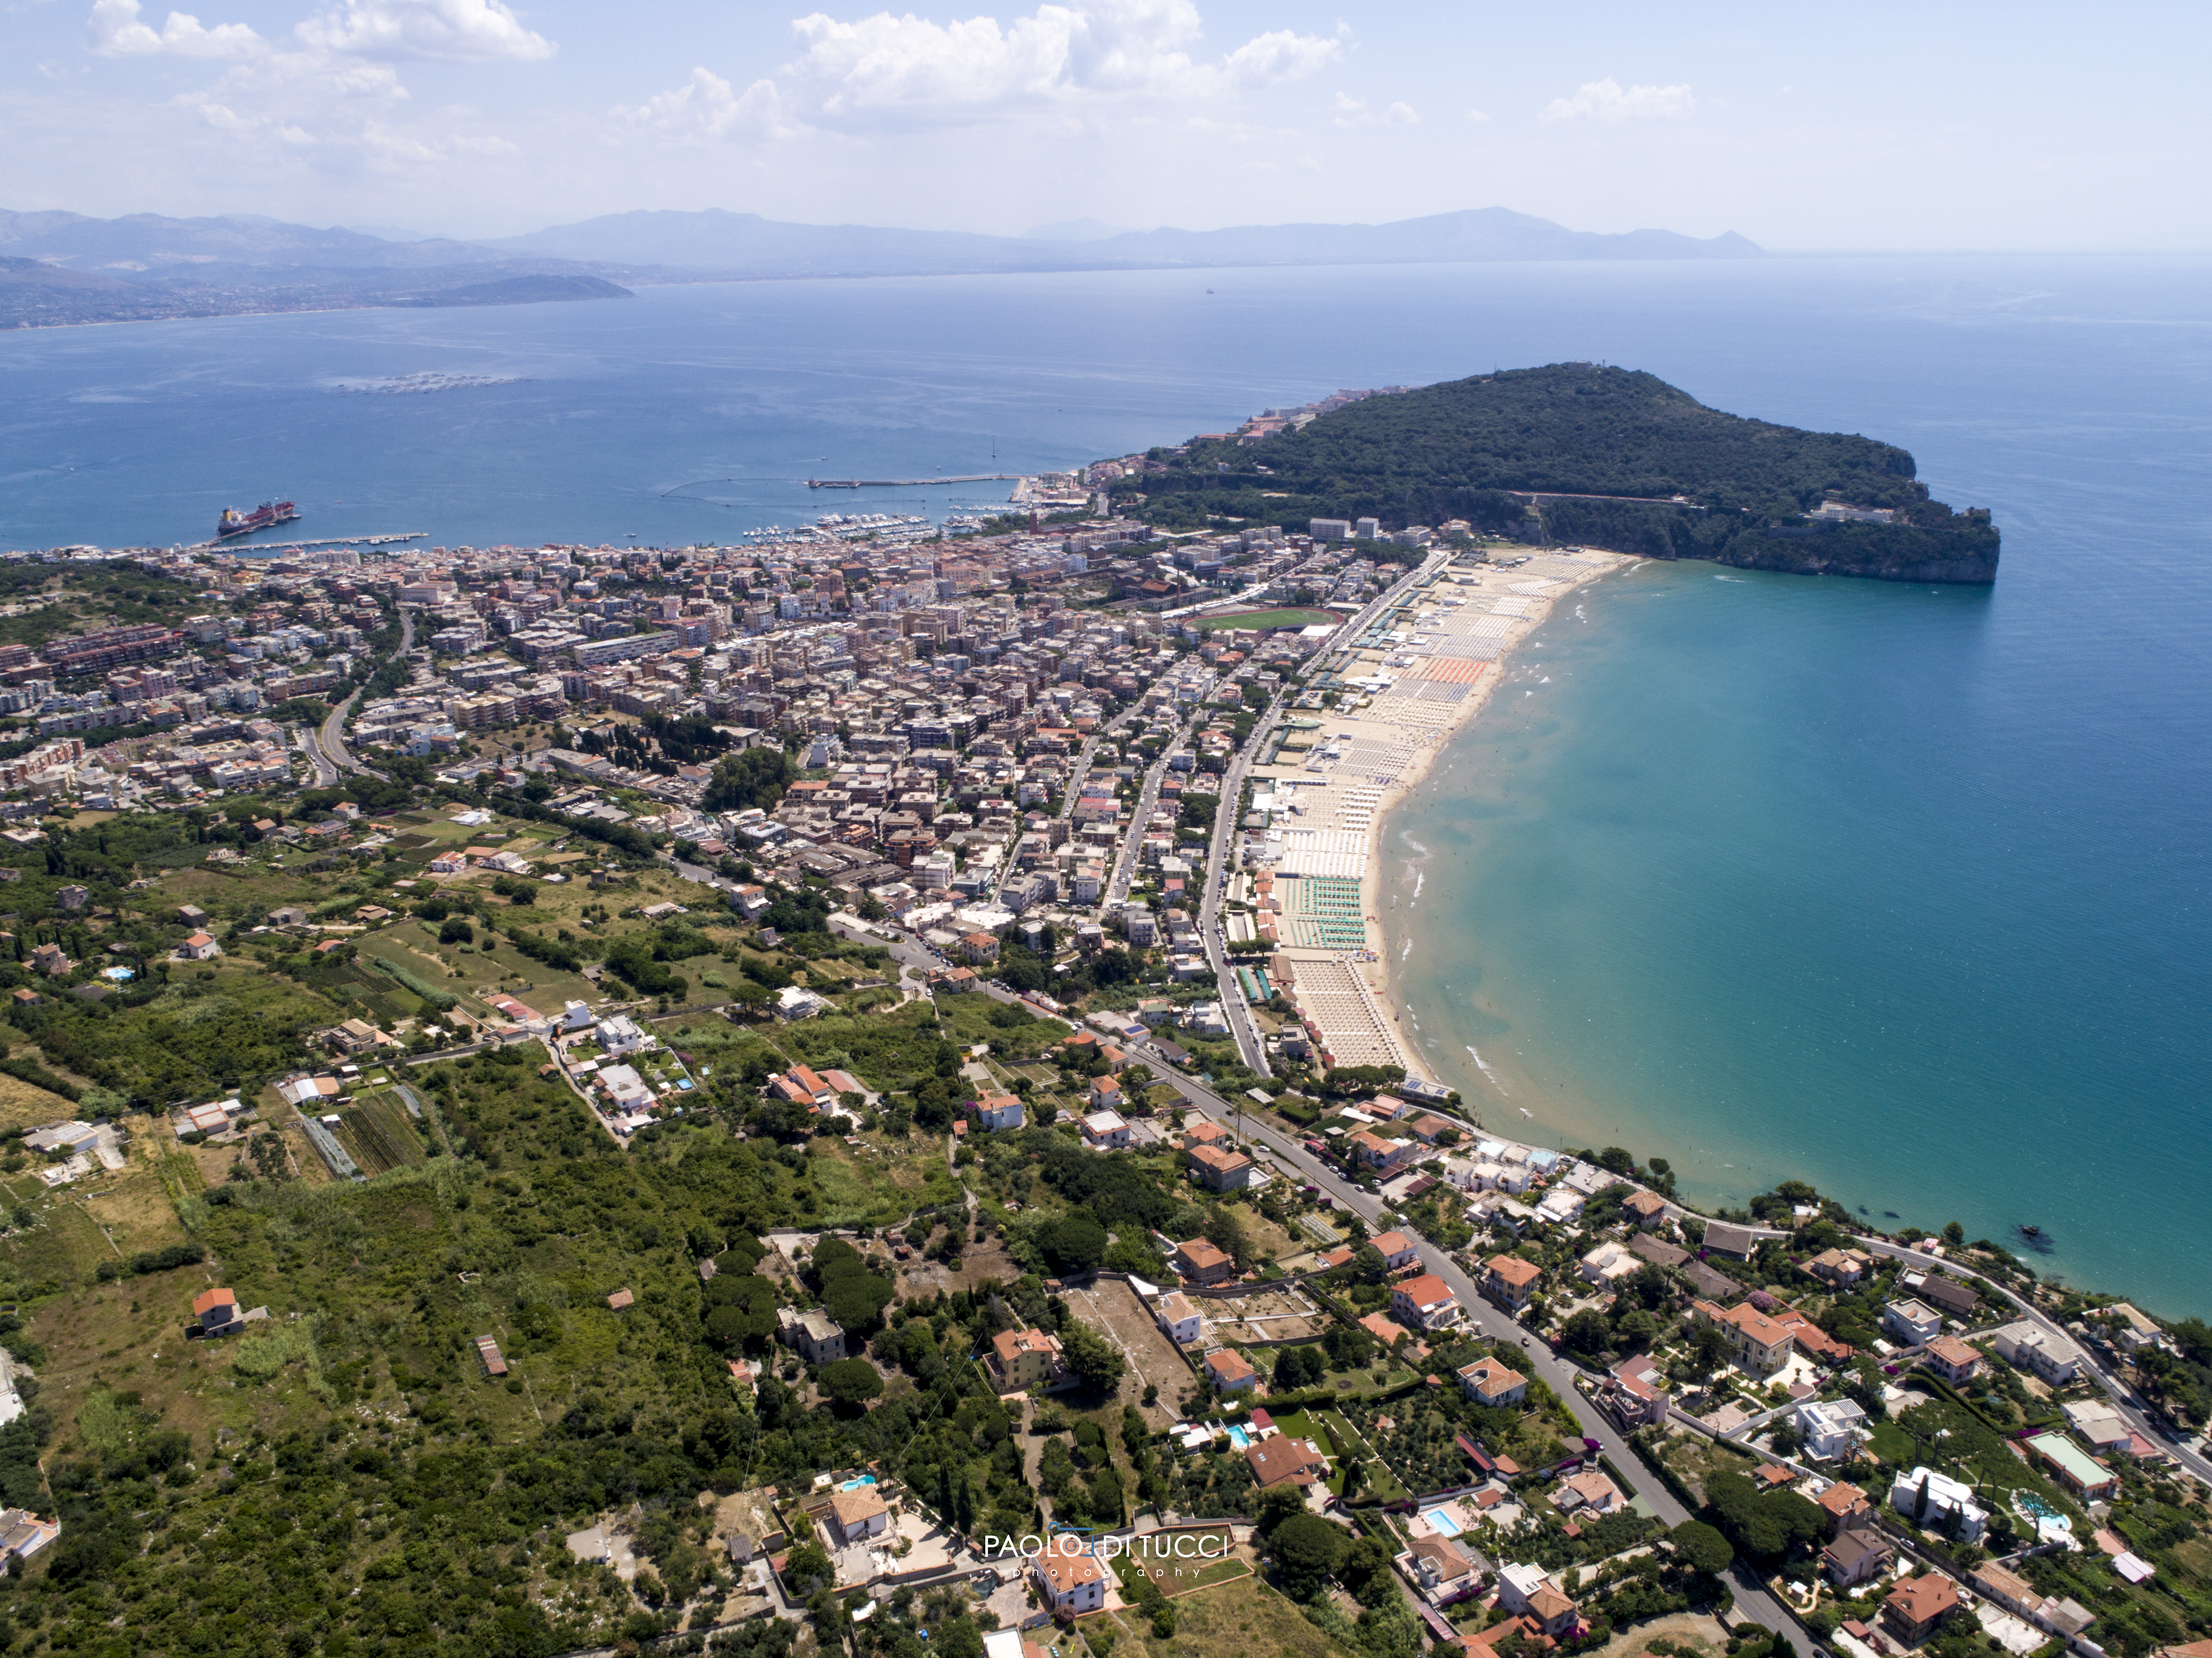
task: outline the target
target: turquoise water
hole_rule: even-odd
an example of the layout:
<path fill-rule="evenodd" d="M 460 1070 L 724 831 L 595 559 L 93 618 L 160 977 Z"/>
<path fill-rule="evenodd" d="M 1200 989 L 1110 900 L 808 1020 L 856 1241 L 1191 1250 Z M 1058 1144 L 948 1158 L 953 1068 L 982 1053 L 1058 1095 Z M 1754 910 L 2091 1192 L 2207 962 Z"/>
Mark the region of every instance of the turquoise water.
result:
<path fill-rule="evenodd" d="M 2045 565 L 2023 532 L 1995 592 L 1791 578 L 1694 566 L 1642 566 L 1570 598 L 1516 659 L 1497 695 L 1385 830 L 1390 890 L 1420 890 L 1406 999 L 1423 1048 L 1500 1128 L 1668 1157 L 1691 1196 L 1735 1201 L 1793 1175 L 1866 1212 L 2005 1240 L 2024 1221 L 2051 1235 L 2044 1270 L 2123 1288 L 2172 1312 L 2207 1310 L 2208 1069 L 2203 1011 L 2212 982 L 2206 915 L 2207 701 L 2201 577 L 2186 562 L 2093 556 Z M 2173 553 L 2203 556 L 2193 525 L 2172 531 Z"/>
<path fill-rule="evenodd" d="M 820 495 L 806 476 L 908 476 L 1060 466 L 1206 430 L 1328 392 L 1573 357 L 1646 367 L 1721 408 L 1902 442 L 1943 500 L 1994 507 L 2006 537 L 2002 579 L 1985 593 L 1661 567 L 1606 583 L 1553 618 L 1511 688 L 1398 823 L 1431 848 L 1407 985 L 1425 1046 L 1471 1093 L 1488 1086 L 1462 1050 L 1472 1041 L 1504 1083 L 1484 1106 L 1494 1125 L 1671 1157 L 1701 1195 L 1739 1197 L 1794 1173 L 1856 1205 L 1995 1236 L 2025 1220 L 2051 1233 L 2051 1270 L 2131 1291 L 2160 1309 L 2212 1311 L 2207 847 L 2212 798 L 2212 261 L 1921 258 L 1681 265 L 1402 267 L 735 285 L 649 290 L 625 303 L 224 319 L 0 335 L 0 547 L 199 539 L 221 506 L 293 495 L 307 536 L 420 528 L 441 543 L 717 539 L 823 511 L 990 504 L 988 488 Z M 505 377 L 509 383 L 408 398 L 344 392 L 342 385 L 422 372 Z"/>

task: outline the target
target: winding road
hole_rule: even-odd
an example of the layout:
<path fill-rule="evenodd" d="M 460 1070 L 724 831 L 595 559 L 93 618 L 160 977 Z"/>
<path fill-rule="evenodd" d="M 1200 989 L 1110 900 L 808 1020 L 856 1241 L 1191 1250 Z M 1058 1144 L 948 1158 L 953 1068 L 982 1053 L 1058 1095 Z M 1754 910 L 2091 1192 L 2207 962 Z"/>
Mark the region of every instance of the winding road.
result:
<path fill-rule="evenodd" d="M 385 774 L 359 762 L 346 747 L 343 733 L 346 719 L 366 687 L 358 687 L 331 713 L 318 731 L 301 727 L 301 744 L 314 769 L 318 786 L 335 786 L 341 773 L 380 776 Z M 412 611 L 403 606 L 399 612 L 404 631 L 398 654 L 404 658 L 412 647 L 414 624 Z"/>

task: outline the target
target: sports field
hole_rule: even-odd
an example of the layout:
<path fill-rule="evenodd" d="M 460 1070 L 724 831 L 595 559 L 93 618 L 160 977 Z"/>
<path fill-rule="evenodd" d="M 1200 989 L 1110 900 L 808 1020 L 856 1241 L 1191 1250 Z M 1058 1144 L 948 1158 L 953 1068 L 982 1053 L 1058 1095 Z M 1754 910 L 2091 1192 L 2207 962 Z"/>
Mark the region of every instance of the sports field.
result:
<path fill-rule="evenodd" d="M 1225 629 L 1277 629 L 1304 627 L 1337 622 L 1341 619 L 1328 611 L 1303 608 L 1291 608 L 1264 610 L 1224 612 L 1202 617 L 1198 623 L 1203 632 Z"/>

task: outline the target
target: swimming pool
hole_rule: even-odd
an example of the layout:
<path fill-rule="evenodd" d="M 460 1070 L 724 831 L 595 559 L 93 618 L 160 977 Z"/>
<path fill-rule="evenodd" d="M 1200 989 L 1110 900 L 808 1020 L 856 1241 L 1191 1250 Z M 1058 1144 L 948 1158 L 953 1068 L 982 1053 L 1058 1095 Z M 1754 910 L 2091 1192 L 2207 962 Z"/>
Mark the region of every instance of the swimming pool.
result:
<path fill-rule="evenodd" d="M 1240 1450 L 1246 1448 L 1252 1441 L 1243 1426 L 1231 1424 L 1226 1430 L 1234 1448 Z"/>
<path fill-rule="evenodd" d="M 870 1474 L 842 1483 L 838 1489 L 844 1491 L 848 1491 L 866 1487 L 872 1486 L 877 1484 L 876 1477 Z"/>
<path fill-rule="evenodd" d="M 1425 1512 L 1419 1516 L 1439 1532 L 1448 1535 L 1457 1535 L 1463 1528 L 1448 1510 L 1439 1509 Z"/>

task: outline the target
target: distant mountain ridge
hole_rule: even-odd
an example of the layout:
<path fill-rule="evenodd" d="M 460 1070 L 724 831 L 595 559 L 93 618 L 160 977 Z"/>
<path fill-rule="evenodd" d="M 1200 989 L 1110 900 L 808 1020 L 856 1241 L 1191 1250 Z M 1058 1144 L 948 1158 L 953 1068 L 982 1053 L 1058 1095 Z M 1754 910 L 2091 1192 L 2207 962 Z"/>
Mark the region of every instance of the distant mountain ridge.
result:
<path fill-rule="evenodd" d="M 1092 220 L 1045 226 L 1028 237 L 789 222 L 724 210 L 631 211 L 492 240 L 395 240 L 350 228 L 306 227 L 248 214 L 185 219 L 143 213 L 105 220 L 64 211 L 0 212 L 0 328 L 270 311 L 447 303 L 432 296 L 466 287 L 512 296 L 612 297 L 611 287 L 678 282 L 1324 264 L 1615 259 L 1698 260 L 1762 258 L 1765 251 L 1733 232 L 1705 240 L 1658 229 L 1614 234 L 1582 232 L 1499 207 L 1371 225 L 1309 224 L 1117 232 Z"/>
<path fill-rule="evenodd" d="M 487 243 L 510 253 L 625 262 L 758 276 L 871 275 L 1274 264 L 1522 261 L 1545 259 L 1637 258 L 1693 259 L 1764 258 L 1764 249 L 1734 233 L 1704 240 L 1659 229 L 1614 234 L 1571 231 L 1550 221 L 1492 207 L 1376 225 L 1291 224 L 1195 232 L 1169 228 L 1091 236 L 998 237 L 972 234 L 794 224 L 727 210 L 636 210 Z"/>

